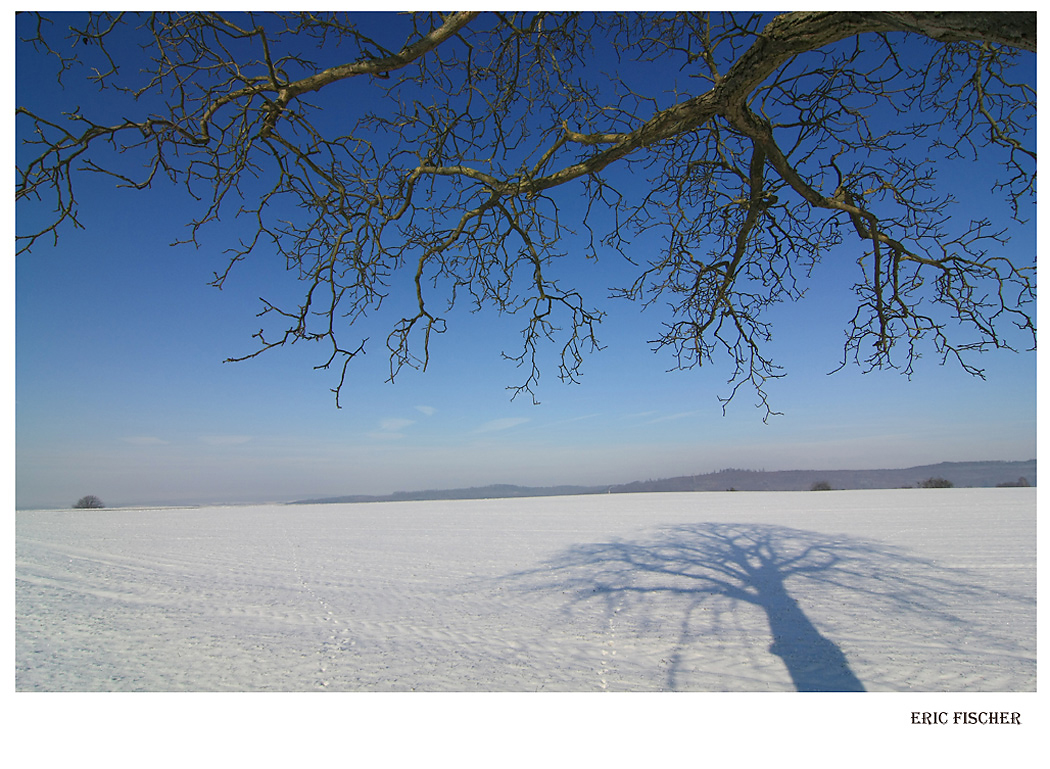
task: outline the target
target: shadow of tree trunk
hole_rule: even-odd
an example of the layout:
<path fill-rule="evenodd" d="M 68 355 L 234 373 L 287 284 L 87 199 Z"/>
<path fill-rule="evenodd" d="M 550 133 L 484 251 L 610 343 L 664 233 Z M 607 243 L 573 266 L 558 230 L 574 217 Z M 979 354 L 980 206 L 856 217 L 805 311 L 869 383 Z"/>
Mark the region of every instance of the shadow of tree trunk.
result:
<path fill-rule="evenodd" d="M 799 533 L 790 534 L 770 527 L 736 527 L 712 525 L 703 531 L 692 529 L 693 542 L 680 542 L 677 550 L 664 545 L 652 553 L 631 553 L 632 562 L 666 574 L 681 573 L 698 583 L 695 589 L 701 592 L 720 592 L 761 608 L 768 621 L 772 642 L 768 650 L 781 659 L 798 691 L 864 691 L 864 687 L 851 669 L 841 649 L 817 630 L 785 585 L 785 580 L 795 575 L 831 569 L 842 559 L 828 543 L 808 542 L 798 549 Z"/>
<path fill-rule="evenodd" d="M 789 595 L 775 569 L 769 579 L 754 582 L 756 593 L 754 602 L 765 611 L 773 641 L 768 651 L 781 658 L 798 691 L 832 691 L 836 692 L 865 691 L 864 687 L 851 669 L 844 654 L 836 644 L 822 635 L 804 613 L 796 600 Z"/>
<path fill-rule="evenodd" d="M 565 610 L 596 599 L 606 601 L 608 617 L 625 609 L 642 628 L 678 624 L 675 650 L 667 656 L 666 688 L 681 689 L 680 666 L 685 650 L 702 640 L 717 644 L 719 629 L 698 632 L 696 624 L 719 616 L 719 605 L 748 605 L 760 609 L 769 624 L 768 651 L 781 660 L 797 691 L 866 691 L 840 646 L 820 632 L 803 608 L 808 591 L 820 586 L 854 603 L 854 612 L 885 611 L 920 615 L 948 635 L 981 633 L 952 612 L 960 600 L 996 600 L 962 574 L 947 570 L 887 544 L 769 525 L 708 523 L 674 527 L 649 540 L 616 541 L 578 545 L 538 569 L 513 575 L 524 589 L 540 591 L 560 590 L 572 596 Z M 717 598 L 720 604 L 710 607 L 705 604 Z M 1002 596 L 1006 600 L 1019 600 L 1017 596 Z"/>

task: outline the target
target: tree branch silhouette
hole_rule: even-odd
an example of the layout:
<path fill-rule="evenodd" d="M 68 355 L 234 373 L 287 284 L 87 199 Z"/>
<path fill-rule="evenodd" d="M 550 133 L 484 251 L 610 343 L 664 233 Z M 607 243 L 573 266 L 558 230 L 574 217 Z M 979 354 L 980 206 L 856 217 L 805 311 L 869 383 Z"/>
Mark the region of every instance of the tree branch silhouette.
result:
<path fill-rule="evenodd" d="M 321 366 L 339 369 L 336 404 L 350 363 L 368 339 L 342 340 L 397 295 L 386 338 L 392 380 L 405 368 L 427 368 L 433 335 L 447 331 L 446 314 L 465 300 L 469 307 L 521 318 L 521 352 L 505 354 L 528 372 L 513 393 L 535 393 L 543 345 L 559 347 L 559 378 L 575 382 L 605 314 L 591 288 L 574 284 L 576 264 L 589 259 L 636 265 L 633 278 L 610 288 L 612 296 L 664 307 L 671 316 L 651 342 L 684 368 L 729 360 L 728 400 L 747 386 L 769 417 L 768 381 L 784 375 L 769 353 L 771 307 L 802 298 L 805 279 L 826 253 L 852 243 L 859 269 L 841 365 L 911 370 L 928 348 L 980 377 L 972 355 L 991 348 L 1015 349 L 1017 328 L 1034 349 L 1034 255 L 1006 251 L 1011 222 L 953 217 L 958 197 L 973 202 L 978 191 L 942 189 L 937 164 L 973 161 L 1002 164 L 991 192 L 1009 202 L 1016 220 L 1029 216 L 1035 197 L 1035 91 L 1023 75 L 1035 52 L 1035 13 L 803 12 L 781 14 L 421 13 L 383 16 L 299 13 L 23 14 L 20 42 L 50 56 L 62 84 L 83 68 L 92 87 L 125 98 L 132 118 L 92 101 L 63 113 L 19 105 L 15 126 L 24 145 L 16 178 L 16 199 L 49 212 L 18 234 L 19 254 L 57 238 L 67 227 L 81 227 L 77 190 L 85 173 L 142 191 L 174 182 L 201 204 L 185 242 L 197 244 L 230 212 L 248 226 L 212 282 L 220 289 L 243 262 L 276 259 L 301 281 L 301 300 L 290 305 L 263 299 L 257 349 L 235 361 L 302 341 L 328 346 Z M 567 205 L 583 200 L 583 216 L 568 213 Z"/>

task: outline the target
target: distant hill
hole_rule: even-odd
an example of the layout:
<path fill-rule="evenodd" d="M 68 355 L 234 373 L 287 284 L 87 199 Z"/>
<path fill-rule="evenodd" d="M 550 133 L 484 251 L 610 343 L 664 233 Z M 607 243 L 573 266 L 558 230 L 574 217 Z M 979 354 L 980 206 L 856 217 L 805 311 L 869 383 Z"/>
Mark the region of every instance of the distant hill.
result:
<path fill-rule="evenodd" d="M 636 482 L 610 486 L 574 486 L 530 487 L 502 484 L 468 488 L 401 492 L 380 496 L 356 495 L 299 500 L 288 504 L 362 503 L 367 502 L 478 499 L 554 496 L 608 493 L 638 493 L 700 491 L 807 491 L 818 483 L 826 483 L 833 489 L 872 489 L 913 487 L 930 478 L 944 478 L 957 487 L 990 487 L 1012 484 L 1036 485 L 1036 459 L 1017 462 L 986 461 L 982 462 L 951 462 L 900 469 L 756 471 L 737 469 L 728 469 L 706 474 Z"/>
<path fill-rule="evenodd" d="M 1002 484 L 1017 484 L 1022 477 L 1028 485 L 1036 486 L 1036 459 L 1018 462 L 954 462 L 920 466 L 903 469 L 757 471 L 729 469 L 707 474 L 631 483 L 613 487 L 611 491 L 621 493 L 634 492 L 707 491 L 775 491 L 810 490 L 815 483 L 825 482 L 835 489 L 869 489 L 913 487 L 930 478 L 944 478 L 957 487 L 992 487 Z"/>
<path fill-rule="evenodd" d="M 362 503 L 367 502 L 398 501 L 485 499 L 527 497 L 576 495 L 608 492 L 608 487 L 561 486 L 547 487 L 527 487 L 505 484 L 494 484 L 489 486 L 452 489 L 415 491 L 409 492 L 401 491 L 388 495 L 376 496 L 356 495 L 300 500 L 288 504 Z"/>

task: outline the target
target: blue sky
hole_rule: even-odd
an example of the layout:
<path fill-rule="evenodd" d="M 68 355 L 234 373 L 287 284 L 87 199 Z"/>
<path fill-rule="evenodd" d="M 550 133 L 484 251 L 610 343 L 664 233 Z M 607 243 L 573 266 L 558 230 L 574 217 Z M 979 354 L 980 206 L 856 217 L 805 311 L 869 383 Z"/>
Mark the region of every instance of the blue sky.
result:
<path fill-rule="evenodd" d="M 828 377 L 840 360 L 856 254 L 849 246 L 830 253 L 816 271 L 805 301 L 776 309 L 771 352 L 788 376 L 768 385 L 772 406 L 785 414 L 765 422 L 745 389 L 723 415 L 717 396 L 727 394 L 728 361 L 692 371 L 670 371 L 671 357 L 649 350 L 661 319 L 627 303 L 604 299 L 612 264 L 575 266 L 571 273 L 610 314 L 598 333 L 606 350 L 587 359 L 579 385 L 559 383 L 553 365 L 544 368 L 535 405 L 526 395 L 512 401 L 506 387 L 518 383 L 523 374 L 499 354 L 518 347 L 514 321 L 455 312 L 447 334 L 436 338 L 427 372 L 405 371 L 390 385 L 381 334 L 365 358 L 352 364 L 339 411 L 329 390 L 335 383 L 332 372 L 312 370 L 323 354 L 306 346 L 280 350 L 240 364 L 221 361 L 251 351 L 259 298 L 286 280 L 280 268 L 257 260 L 236 272 L 221 292 L 207 285 L 228 243 L 214 231 L 198 248 L 168 245 L 185 236 L 186 200 L 176 189 L 134 193 L 94 179 L 83 182 L 80 213 L 87 230 L 64 230 L 56 246 L 42 245 L 15 261 L 16 364 L 15 368 L 16 506 L 65 507 L 89 492 L 112 504 L 286 501 L 306 497 L 506 483 L 529 485 L 618 483 L 739 467 L 755 469 L 826 469 L 906 466 L 944 461 L 1030 459 L 1036 452 L 1035 354 L 991 353 L 980 357 L 987 381 L 927 357 L 910 381 L 894 371 L 862 374 L 852 367 Z M 1025 255 L 1034 249 L 1034 233 L 1020 230 L 1010 247 Z M 32 80 L 19 68 L 20 99 L 47 80 Z"/>

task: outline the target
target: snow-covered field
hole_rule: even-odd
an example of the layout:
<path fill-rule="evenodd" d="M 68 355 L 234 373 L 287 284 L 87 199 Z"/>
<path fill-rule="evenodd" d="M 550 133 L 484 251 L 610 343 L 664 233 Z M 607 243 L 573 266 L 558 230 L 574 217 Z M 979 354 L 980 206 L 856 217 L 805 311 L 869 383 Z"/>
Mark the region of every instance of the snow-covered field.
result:
<path fill-rule="evenodd" d="M 16 514 L 16 691 L 719 691 L 865 690 L 871 692 L 1034 692 L 1036 685 L 1036 489 L 950 489 L 828 492 L 649 494 L 499 500 L 147 510 L 21 511 Z"/>

